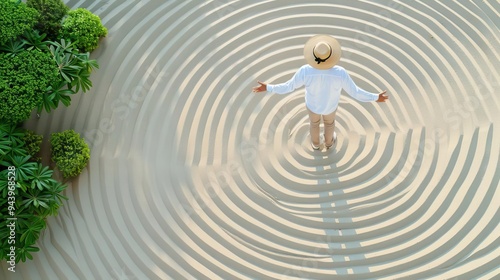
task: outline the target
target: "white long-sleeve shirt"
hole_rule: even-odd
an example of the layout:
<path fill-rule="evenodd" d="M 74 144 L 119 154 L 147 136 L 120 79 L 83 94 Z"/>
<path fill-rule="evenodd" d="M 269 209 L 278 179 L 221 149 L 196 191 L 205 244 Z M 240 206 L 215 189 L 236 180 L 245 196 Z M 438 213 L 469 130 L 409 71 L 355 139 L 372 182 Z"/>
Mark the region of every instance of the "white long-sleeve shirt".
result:
<path fill-rule="evenodd" d="M 379 95 L 375 93 L 371 93 L 360 88 L 355 84 L 345 69 L 339 65 L 329 69 L 321 70 L 314 68 L 307 64 L 300 68 L 289 81 L 279 84 L 267 84 L 267 91 L 279 94 L 286 94 L 291 92 L 300 87 L 305 86 L 305 102 L 307 107 L 313 112 L 317 114 L 327 115 L 335 111 L 338 106 L 342 88 L 351 96 L 359 101 L 366 102 L 374 101 L 378 100 Z"/>

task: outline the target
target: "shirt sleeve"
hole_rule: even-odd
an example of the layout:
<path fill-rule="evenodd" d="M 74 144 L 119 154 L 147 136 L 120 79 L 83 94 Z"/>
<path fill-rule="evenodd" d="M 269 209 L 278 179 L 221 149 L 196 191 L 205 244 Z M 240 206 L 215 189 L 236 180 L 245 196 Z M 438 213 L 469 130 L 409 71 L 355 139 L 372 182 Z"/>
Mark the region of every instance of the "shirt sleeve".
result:
<path fill-rule="evenodd" d="M 357 86 L 352 79 L 348 73 L 344 70 L 342 82 L 342 86 L 345 91 L 351 96 L 359 101 L 364 102 L 369 102 L 378 100 L 379 95 L 378 94 L 369 92 L 362 89 Z"/>
<path fill-rule="evenodd" d="M 300 68 L 294 75 L 290 80 L 284 83 L 278 84 L 272 85 L 274 84 L 268 84 L 267 87 L 267 91 L 279 94 L 286 94 L 292 92 L 296 89 L 299 88 L 304 85 L 304 77 L 305 77 L 303 69 L 304 68 Z"/>

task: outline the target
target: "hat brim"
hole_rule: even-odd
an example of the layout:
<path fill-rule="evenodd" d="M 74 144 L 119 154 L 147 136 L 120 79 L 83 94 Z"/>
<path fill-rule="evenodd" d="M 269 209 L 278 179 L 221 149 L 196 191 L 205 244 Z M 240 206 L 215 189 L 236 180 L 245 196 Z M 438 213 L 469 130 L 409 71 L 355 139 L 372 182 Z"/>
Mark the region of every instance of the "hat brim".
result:
<path fill-rule="evenodd" d="M 341 48 L 339 42 L 334 38 L 328 35 L 324 35 L 316 35 L 310 38 L 306 43 L 304 47 L 304 56 L 307 63 L 313 67 L 317 69 L 327 69 L 331 68 L 336 65 L 339 61 L 341 56 Z M 318 64 L 315 59 L 313 52 L 314 47 L 320 42 L 324 42 L 330 45 L 332 49 L 332 53 L 329 59 L 324 62 Z"/>

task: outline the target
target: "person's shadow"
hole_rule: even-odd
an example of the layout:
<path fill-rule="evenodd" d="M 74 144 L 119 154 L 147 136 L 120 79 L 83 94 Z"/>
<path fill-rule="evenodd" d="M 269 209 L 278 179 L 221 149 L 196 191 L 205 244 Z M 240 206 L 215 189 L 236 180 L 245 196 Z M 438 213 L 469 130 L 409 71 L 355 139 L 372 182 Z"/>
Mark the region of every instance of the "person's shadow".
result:
<path fill-rule="evenodd" d="M 349 213 L 350 207 L 342 189 L 342 183 L 339 179 L 339 175 L 337 171 L 337 164 L 333 163 L 328 168 L 331 172 L 328 179 L 325 174 L 317 181 L 320 188 L 318 192 L 319 196 L 319 203 L 325 228 L 325 232 L 324 241 L 328 248 L 323 255 L 327 255 L 332 258 L 331 269 L 335 271 L 340 277 L 335 278 L 353 278 L 357 275 L 370 273 L 369 268 L 363 265 L 363 261 L 365 257 L 361 252 L 361 245 L 359 241 L 355 241 L 357 233 L 353 226 L 353 221 Z M 326 152 L 332 157 L 338 156 L 336 147 Z M 326 171 L 324 166 L 318 165 L 316 168 L 318 173 L 323 173 Z M 328 262 L 324 264 L 328 267 Z"/>

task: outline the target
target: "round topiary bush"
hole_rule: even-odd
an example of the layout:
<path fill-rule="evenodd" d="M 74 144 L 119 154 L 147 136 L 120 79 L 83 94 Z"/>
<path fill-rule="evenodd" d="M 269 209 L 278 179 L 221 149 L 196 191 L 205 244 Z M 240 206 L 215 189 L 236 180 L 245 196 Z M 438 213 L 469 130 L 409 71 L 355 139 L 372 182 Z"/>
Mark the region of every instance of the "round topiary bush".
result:
<path fill-rule="evenodd" d="M 84 8 L 77 8 L 77 9 L 69 11 L 68 16 L 64 19 L 60 35 L 61 38 L 72 42 L 76 42 L 76 46 L 80 52 L 91 52 L 98 47 L 99 39 L 107 35 L 107 29 L 102 24 L 100 18 Z"/>
<path fill-rule="evenodd" d="M 10 40 L 14 40 L 26 31 L 31 30 L 37 21 L 39 14 L 35 9 L 29 7 L 25 4 L 20 1 L 6 0 L 0 0 L 0 46 L 6 44 Z"/>
<path fill-rule="evenodd" d="M 59 35 L 60 30 L 62 25 L 62 21 L 63 17 L 67 15 L 69 8 L 60 0 L 27 0 L 27 6 L 35 9 L 39 12 L 40 16 L 36 25 L 35 24 L 35 28 L 41 32 L 39 33 L 44 33 L 47 35 L 47 39 L 51 40 L 55 40 Z"/>
<path fill-rule="evenodd" d="M 66 131 L 51 134 L 50 142 L 52 147 L 52 159 L 56 164 L 57 168 L 62 172 L 64 178 L 70 178 L 79 175 L 90 159 L 90 150 L 84 139 L 80 137 L 80 135 L 73 130 L 66 130 Z"/>
<path fill-rule="evenodd" d="M 56 84 L 61 80 L 57 65 L 51 55 L 48 53 L 35 49 L 28 51 L 22 51 L 15 55 L 4 53 L 0 53 L 0 75 L 2 82 L 0 82 L 0 120 L 15 123 L 23 121 L 29 118 L 32 111 L 42 102 L 42 94 L 46 93 L 49 86 Z"/>

